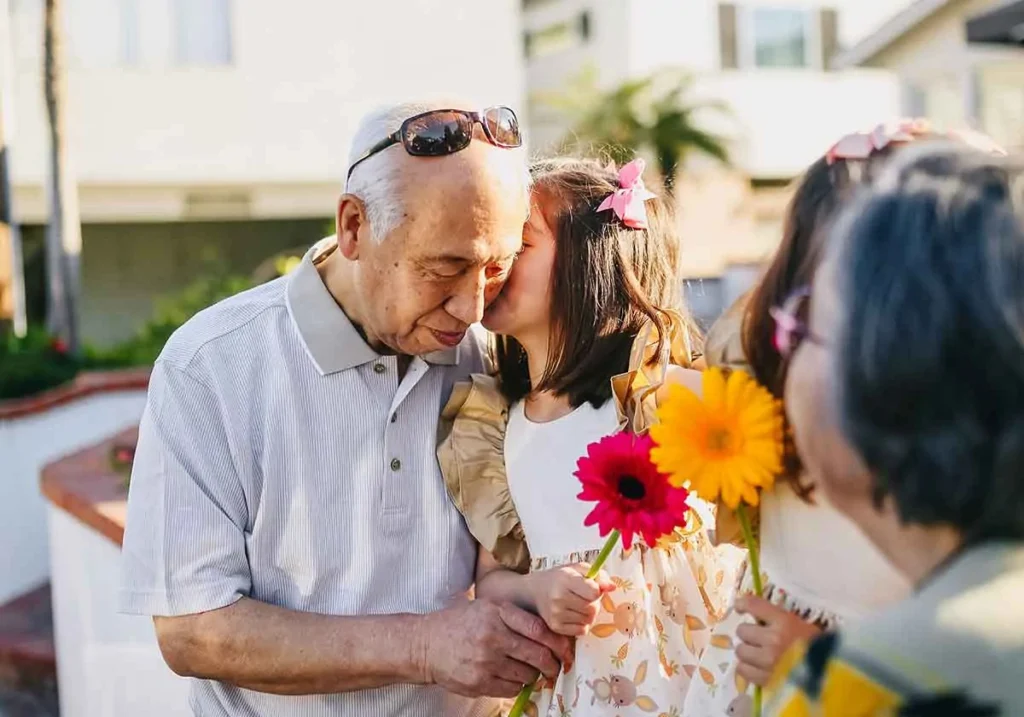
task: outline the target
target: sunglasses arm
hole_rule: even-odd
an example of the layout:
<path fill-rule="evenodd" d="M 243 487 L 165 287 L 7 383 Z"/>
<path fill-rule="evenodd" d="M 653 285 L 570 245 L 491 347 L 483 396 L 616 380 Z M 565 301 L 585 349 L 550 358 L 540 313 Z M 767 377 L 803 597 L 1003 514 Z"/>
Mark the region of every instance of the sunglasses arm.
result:
<path fill-rule="evenodd" d="M 365 152 L 356 160 L 350 166 L 347 173 L 347 178 L 350 178 L 353 170 L 361 163 L 370 157 L 395 144 L 401 142 L 401 130 L 398 130 L 375 144 Z"/>

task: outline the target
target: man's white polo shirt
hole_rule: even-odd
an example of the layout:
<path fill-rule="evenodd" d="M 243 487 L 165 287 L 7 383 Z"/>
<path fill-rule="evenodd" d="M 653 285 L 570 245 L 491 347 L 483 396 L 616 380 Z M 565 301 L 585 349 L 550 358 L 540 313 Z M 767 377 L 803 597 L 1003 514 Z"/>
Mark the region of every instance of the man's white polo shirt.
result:
<path fill-rule="evenodd" d="M 339 615 L 427 613 L 462 598 L 473 582 L 476 547 L 462 519 L 448 498 L 435 456 L 438 417 L 455 381 L 483 369 L 482 350 L 471 332 L 459 348 L 415 358 L 400 379 L 395 356 L 379 356 L 366 343 L 330 295 L 313 264 L 314 247 L 291 275 L 233 297 L 200 313 L 174 334 L 154 367 L 132 475 L 124 549 L 123 611 L 169 617 L 221 608 L 244 596 L 294 610 Z M 494 713 L 494 703 L 454 697 L 435 687 L 400 685 L 340 695 L 297 697 L 268 695 L 212 681 L 194 680 L 191 700 L 194 711 L 201 716 L 378 717 L 459 717 Z"/>

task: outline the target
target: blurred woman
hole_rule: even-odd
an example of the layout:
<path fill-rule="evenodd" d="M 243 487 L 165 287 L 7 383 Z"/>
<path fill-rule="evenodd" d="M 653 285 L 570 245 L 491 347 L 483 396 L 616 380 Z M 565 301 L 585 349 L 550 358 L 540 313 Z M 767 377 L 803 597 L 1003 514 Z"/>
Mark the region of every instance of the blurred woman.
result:
<path fill-rule="evenodd" d="M 791 670 L 772 712 L 779 715 L 974 714 L 1024 715 L 1024 174 L 1005 160 L 958 145 L 907 148 L 869 192 L 847 209 L 833 233 L 824 264 L 815 278 L 808 323 L 804 323 L 799 299 L 789 304 L 780 322 L 791 363 L 784 397 L 800 456 L 831 504 L 848 516 L 916 588 L 912 596 L 861 623 L 814 641 L 799 669 Z"/>

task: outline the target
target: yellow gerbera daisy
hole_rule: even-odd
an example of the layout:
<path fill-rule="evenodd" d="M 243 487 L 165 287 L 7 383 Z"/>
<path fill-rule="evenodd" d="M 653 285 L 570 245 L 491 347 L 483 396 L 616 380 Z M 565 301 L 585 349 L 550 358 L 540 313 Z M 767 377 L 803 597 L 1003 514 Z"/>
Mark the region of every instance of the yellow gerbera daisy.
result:
<path fill-rule="evenodd" d="M 650 456 L 660 472 L 668 474 L 673 485 L 687 486 L 705 500 L 711 502 L 721 501 L 734 511 L 742 501 L 755 507 L 759 501 L 758 489 L 770 488 L 782 468 L 784 426 L 780 402 L 744 371 L 733 371 L 727 374 L 715 367 L 703 373 L 703 399 L 683 385 L 672 385 L 667 398 L 658 410 L 659 422 L 651 427 L 650 434 L 655 444 Z"/>

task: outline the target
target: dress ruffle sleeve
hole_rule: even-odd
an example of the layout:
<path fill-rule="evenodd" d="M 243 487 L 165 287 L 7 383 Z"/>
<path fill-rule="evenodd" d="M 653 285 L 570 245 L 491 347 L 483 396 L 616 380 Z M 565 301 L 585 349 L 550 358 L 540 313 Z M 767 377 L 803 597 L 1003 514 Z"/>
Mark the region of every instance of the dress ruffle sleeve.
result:
<path fill-rule="evenodd" d="M 462 514 L 472 535 L 504 567 L 520 572 L 527 572 L 530 560 L 523 530 L 509 491 L 503 453 L 508 414 L 508 404 L 500 392 L 495 377 L 473 374 L 469 381 L 457 383 L 442 414 L 437 455 L 447 489 L 456 507 Z"/>
<path fill-rule="evenodd" d="M 669 364 L 690 367 L 693 361 L 693 354 L 689 334 L 682 316 L 673 311 L 667 313 L 667 336 L 658 355 L 658 331 L 654 323 L 648 323 L 633 342 L 628 371 L 611 377 L 613 398 L 618 414 L 620 430 L 628 430 L 638 435 L 643 435 L 656 420 L 657 403 L 656 399 L 657 391 L 665 382 Z"/>
<path fill-rule="evenodd" d="M 638 435 L 644 435 L 657 420 L 657 392 L 665 384 L 670 364 L 687 368 L 693 367 L 694 355 L 690 334 L 681 315 L 673 311 L 667 311 L 666 337 L 659 354 L 658 345 L 659 334 L 656 326 L 649 322 L 635 339 L 632 347 L 628 370 L 611 378 L 613 398 L 619 419 L 618 429 Z M 698 511 L 692 509 L 687 526 L 664 538 L 663 544 L 676 543 L 699 530 L 703 524 Z"/>
<path fill-rule="evenodd" d="M 705 358 L 708 368 L 716 367 L 750 372 L 750 367 L 746 359 L 742 341 L 742 324 L 746 307 L 746 296 L 737 301 L 712 325 L 705 339 Z M 744 547 L 745 543 L 739 521 L 735 513 L 719 502 L 716 512 L 716 527 L 713 535 L 715 544 L 720 545 L 729 543 Z M 760 510 L 748 512 L 755 535 L 759 535 L 760 519 Z"/>

